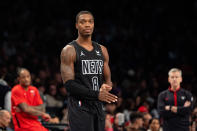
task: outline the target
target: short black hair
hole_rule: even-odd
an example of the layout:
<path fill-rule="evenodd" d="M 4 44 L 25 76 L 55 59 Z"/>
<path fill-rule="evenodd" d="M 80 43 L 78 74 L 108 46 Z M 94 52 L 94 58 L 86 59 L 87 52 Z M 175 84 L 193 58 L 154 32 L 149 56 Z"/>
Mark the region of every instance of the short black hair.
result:
<path fill-rule="evenodd" d="M 77 23 L 80 15 L 85 14 L 90 14 L 93 18 L 94 20 L 94 18 L 93 14 L 89 11 L 80 11 L 76 16 L 76 23 Z"/>
<path fill-rule="evenodd" d="M 153 117 L 149 122 L 149 126 L 151 124 L 153 120 L 158 120 L 159 121 L 159 125 L 160 123 L 159 118 Z"/>
<path fill-rule="evenodd" d="M 139 112 L 135 112 L 130 114 L 130 119 L 131 123 L 133 123 L 137 120 L 136 119 L 140 118 L 144 119 L 143 118 L 142 114 L 138 113 Z"/>

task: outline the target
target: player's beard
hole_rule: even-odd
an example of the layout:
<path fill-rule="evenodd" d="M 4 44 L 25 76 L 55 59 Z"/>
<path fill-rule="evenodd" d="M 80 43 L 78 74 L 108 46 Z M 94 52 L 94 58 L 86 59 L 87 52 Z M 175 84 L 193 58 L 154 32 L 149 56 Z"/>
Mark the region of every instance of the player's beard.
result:
<path fill-rule="evenodd" d="M 84 33 L 80 35 L 84 38 L 87 38 L 92 36 L 92 34 L 86 34 Z"/>
<path fill-rule="evenodd" d="M 31 81 L 29 82 L 25 82 L 21 84 L 24 88 L 26 88 L 31 85 Z"/>
<path fill-rule="evenodd" d="M 88 33 L 83 30 L 80 32 L 79 31 L 80 36 L 84 37 L 82 38 L 87 38 L 92 36 L 93 30 L 90 31 L 92 32 L 88 32 Z"/>

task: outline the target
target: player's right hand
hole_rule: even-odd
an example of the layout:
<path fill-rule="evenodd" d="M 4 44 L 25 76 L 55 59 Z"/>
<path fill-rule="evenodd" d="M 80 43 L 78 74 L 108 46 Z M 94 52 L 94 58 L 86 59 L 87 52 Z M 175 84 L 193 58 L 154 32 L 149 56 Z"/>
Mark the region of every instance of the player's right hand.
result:
<path fill-rule="evenodd" d="M 109 103 L 116 102 L 118 97 L 110 93 L 106 90 L 100 90 L 99 94 L 99 98 L 97 98 L 101 101 L 103 101 Z"/>
<path fill-rule="evenodd" d="M 44 121 L 49 121 L 51 118 L 49 114 L 45 113 L 43 113 L 42 118 Z"/>

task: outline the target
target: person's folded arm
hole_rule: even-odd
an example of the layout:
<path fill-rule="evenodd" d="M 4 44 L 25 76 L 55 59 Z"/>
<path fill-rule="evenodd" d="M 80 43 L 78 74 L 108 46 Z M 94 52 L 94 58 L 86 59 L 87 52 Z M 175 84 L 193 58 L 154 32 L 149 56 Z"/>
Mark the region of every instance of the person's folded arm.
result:
<path fill-rule="evenodd" d="M 193 108 L 194 102 L 193 101 L 193 97 L 191 93 L 187 91 L 186 92 L 186 101 L 190 102 L 190 105 L 188 106 L 178 106 L 177 109 L 177 113 L 183 115 L 191 113 L 191 112 Z"/>
<path fill-rule="evenodd" d="M 162 116 L 164 118 L 170 118 L 175 116 L 175 113 L 171 112 L 170 108 L 169 110 L 164 109 L 166 108 L 164 107 L 169 106 L 171 105 L 166 105 L 165 102 L 165 97 L 164 92 L 160 94 L 159 93 L 158 100 L 158 105 L 157 103 L 158 107 L 157 105 L 158 111 L 161 117 Z"/>

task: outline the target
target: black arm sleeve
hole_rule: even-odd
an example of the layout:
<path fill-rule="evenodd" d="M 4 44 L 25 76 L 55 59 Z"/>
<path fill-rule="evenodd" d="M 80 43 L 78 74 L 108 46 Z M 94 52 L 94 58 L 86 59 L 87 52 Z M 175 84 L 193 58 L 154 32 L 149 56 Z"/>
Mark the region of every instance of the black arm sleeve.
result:
<path fill-rule="evenodd" d="M 165 92 L 163 92 L 159 94 L 158 99 L 158 104 L 157 102 L 158 108 L 157 106 L 160 117 L 167 118 L 171 118 L 175 116 L 175 113 L 174 113 L 169 110 L 170 111 L 165 110 L 165 106 L 168 106 L 166 105 L 165 104 Z"/>
<path fill-rule="evenodd" d="M 91 100 L 98 100 L 99 91 L 97 91 L 91 90 L 82 85 L 78 83 L 74 80 L 68 80 L 65 84 L 66 89 L 70 94 L 71 95 L 76 96 L 82 99 Z"/>
<path fill-rule="evenodd" d="M 187 101 L 191 102 L 191 105 L 188 107 L 182 107 L 178 106 L 177 109 L 177 113 L 181 115 L 189 115 L 187 114 L 191 113 L 191 110 L 192 112 L 194 102 L 193 101 L 193 97 L 191 93 L 187 91 L 185 92 Z"/>

